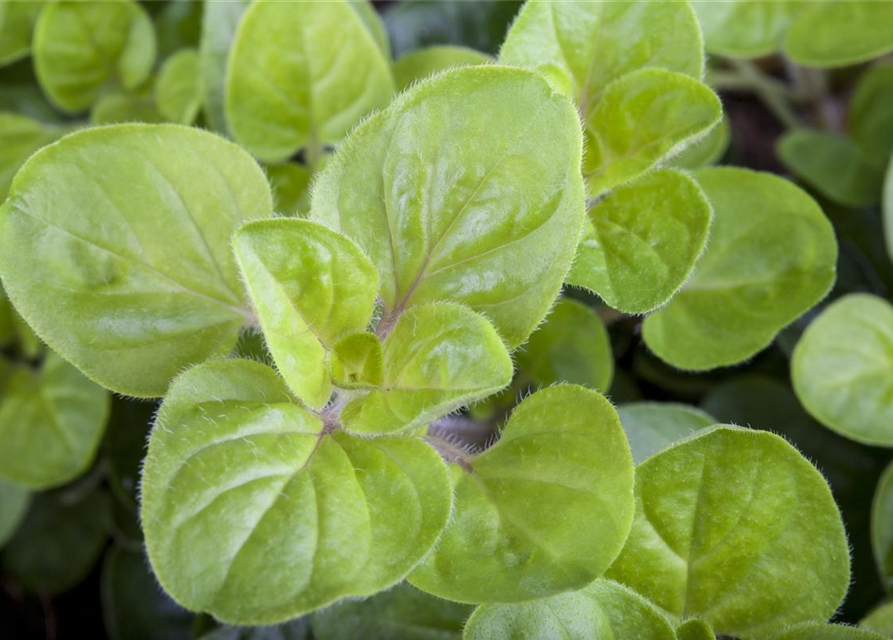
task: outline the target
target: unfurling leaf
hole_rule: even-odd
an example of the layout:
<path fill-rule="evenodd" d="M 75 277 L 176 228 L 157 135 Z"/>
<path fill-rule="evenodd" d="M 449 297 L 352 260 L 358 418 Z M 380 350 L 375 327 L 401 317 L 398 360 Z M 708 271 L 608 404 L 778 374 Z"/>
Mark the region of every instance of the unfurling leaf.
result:
<path fill-rule="evenodd" d="M 376 387 L 381 385 L 383 381 L 384 359 L 382 343 L 376 335 L 366 332 L 347 335 L 333 346 L 330 361 L 330 367 L 334 384 L 346 388 Z"/>

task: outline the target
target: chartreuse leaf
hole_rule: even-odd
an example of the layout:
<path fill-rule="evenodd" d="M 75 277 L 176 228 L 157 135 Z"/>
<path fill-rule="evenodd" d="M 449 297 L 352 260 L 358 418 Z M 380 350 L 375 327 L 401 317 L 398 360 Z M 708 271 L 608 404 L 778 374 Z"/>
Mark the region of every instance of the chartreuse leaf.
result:
<path fill-rule="evenodd" d="M 862 150 L 874 163 L 882 165 L 886 164 L 893 149 L 893 64 L 887 62 L 875 65 L 860 76 L 851 100 L 848 115 L 848 129 Z"/>
<path fill-rule="evenodd" d="M 41 11 L 44 7 L 44 3 L 36 0 L 27 1 L 3 0 L 0 3 L 0 65 L 5 65 L 27 56 L 31 50 L 33 29 Z"/>
<path fill-rule="evenodd" d="M 57 139 L 63 134 L 63 130 L 58 128 L 49 126 L 27 117 L 13 113 L 0 112 L 0 202 L 6 198 L 14 176 L 21 166 L 34 152 Z"/>
<path fill-rule="evenodd" d="M 226 88 L 226 116 L 235 138 L 257 157 L 269 162 L 280 162 L 306 146 L 309 156 L 318 155 L 323 145 L 335 145 L 368 113 L 387 104 L 394 89 L 388 60 L 360 16 L 346 0 L 328 2 L 253 2 L 242 18 L 230 54 Z"/>
<path fill-rule="evenodd" d="M 93 106 L 90 113 L 90 123 L 96 125 L 139 122 L 152 123 L 160 123 L 166 121 L 164 116 L 159 112 L 155 97 L 151 92 L 145 92 L 113 91 L 100 97 Z"/>
<path fill-rule="evenodd" d="M 884 446 L 893 446 L 893 407 L 890 402 L 890 395 L 893 390 L 893 307 L 881 298 L 866 294 L 850 294 L 830 305 L 807 329 L 795 349 L 792 364 L 792 378 L 796 394 L 807 411 L 823 424 L 842 435 L 863 443 Z"/>
<path fill-rule="evenodd" d="M 184 366 L 230 351 L 242 325 L 251 320 L 230 245 L 231 234 L 243 221 L 272 214 L 271 194 L 264 174 L 251 158 L 235 145 L 203 131 L 170 125 L 118 125 L 79 131 L 33 156 L 17 175 L 5 204 L 0 209 L 0 267 L 5 289 L 18 310 L 45 341 L 94 380 L 118 392 L 142 397 L 163 395 L 170 379 Z"/>
<path fill-rule="evenodd" d="M 346 430 L 362 433 L 387 433 L 421 427 L 461 407 L 499 391 L 511 382 L 513 371 L 511 359 L 501 338 L 487 319 L 466 307 L 454 303 L 442 302 L 413 307 L 403 314 L 384 342 L 384 371 L 381 385 L 368 394 L 350 401 L 340 415 Z"/>
<path fill-rule="evenodd" d="M 777 51 L 794 15 L 797 3 L 786 0 L 730 0 L 722 2 L 693 2 L 692 4 L 702 26 L 706 51 L 710 53 L 735 58 L 752 58 L 768 55 Z"/>
<path fill-rule="evenodd" d="M 315 637 L 323 639 L 360 638 L 367 640 L 460 640 L 463 626 L 471 611 L 469 606 L 437 598 L 421 591 L 406 583 L 362 601 L 345 601 L 313 614 L 312 625 Z"/>
<path fill-rule="evenodd" d="M 888 591 L 893 590 L 893 525 L 893 482 L 893 463 L 886 468 L 878 482 L 873 499 L 871 513 L 871 541 L 875 559 L 884 588 Z"/>
<path fill-rule="evenodd" d="M 366 332 L 347 335 L 333 346 L 330 358 L 330 368 L 334 384 L 341 387 L 352 388 L 373 387 L 382 385 L 384 372 L 384 361 L 383 348 L 380 340 L 376 335 Z"/>
<path fill-rule="evenodd" d="M 893 3 L 870 0 L 851 0 L 843 2 L 809 2 L 799 11 L 784 40 L 784 48 L 787 55 L 798 64 L 815 67 L 834 67 L 850 65 L 873 59 L 893 50 L 893 31 L 889 27 L 893 22 Z"/>
<path fill-rule="evenodd" d="M 859 622 L 859 627 L 868 630 L 883 634 L 888 638 L 893 636 L 893 604 L 889 601 L 875 608 Z"/>
<path fill-rule="evenodd" d="M 156 45 L 153 25 L 143 7 L 132 0 L 115 0 L 111 2 L 82 2 L 75 0 L 63 0 L 50 3 L 40 15 L 34 35 L 33 51 L 36 73 L 42 88 L 53 103 L 62 110 L 73 113 L 85 110 L 92 105 L 109 85 L 120 85 L 127 89 L 134 89 L 148 78 L 156 58 Z"/>
<path fill-rule="evenodd" d="M 83 581 L 99 558 L 108 538 L 107 527 L 109 500 L 107 494 L 95 490 L 74 501 L 64 493 L 42 493 L 35 496 L 21 525 L 0 554 L 0 567 L 3 573 L 24 589 L 49 596 L 63 592 Z"/>
<path fill-rule="evenodd" d="M 678 640 L 717 640 L 710 625 L 702 620 L 696 619 L 688 619 L 677 627 L 676 632 Z"/>
<path fill-rule="evenodd" d="M 580 174 L 581 139 L 576 112 L 568 100 L 553 91 L 542 77 L 524 70 L 491 65 L 451 70 L 418 84 L 398 96 L 387 109 L 361 124 L 339 149 L 315 182 L 310 217 L 355 239 L 374 261 L 382 280 L 381 295 L 387 321 L 408 307 L 431 301 L 450 300 L 463 303 L 489 316 L 512 349 L 524 342 L 549 309 L 571 264 L 584 214 L 583 186 Z"/>
<path fill-rule="evenodd" d="M 29 491 L 20 485 L 0 480 L 0 548 L 2 548 L 15 532 L 25 515 L 32 496 Z"/>
<path fill-rule="evenodd" d="M 516 353 L 520 382 L 524 385 L 543 387 L 562 382 L 568 382 L 588 387 L 605 393 L 610 388 L 614 369 L 613 355 L 608 334 L 598 314 L 586 305 L 569 298 L 561 298 L 544 324 L 533 334 L 525 346 Z"/>
<path fill-rule="evenodd" d="M 379 16 L 378 12 L 371 2 L 364 0 L 359 1 L 350 1 L 349 5 L 357 14 L 364 26 L 370 34 L 373 40 L 379 48 L 386 59 L 390 62 L 391 60 L 390 44 L 387 32 L 383 23 Z"/>
<path fill-rule="evenodd" d="M 849 584 L 849 558 L 847 541 L 839 513 L 828 486 L 821 474 L 786 441 L 772 433 L 719 425 L 651 457 L 636 468 L 636 514 L 632 531 L 620 556 L 607 574 L 637 591 L 675 618 L 697 617 L 711 624 L 718 634 L 734 636 L 746 640 L 764 638 L 790 624 L 806 620 L 829 618 L 843 599 Z"/>
<path fill-rule="evenodd" d="M 793 626 L 776 635 L 772 636 L 770 640 L 885 640 L 886 636 L 881 635 L 872 631 L 844 625 L 830 624 L 822 622 L 810 622 Z"/>
<path fill-rule="evenodd" d="M 308 168 L 304 165 L 292 162 L 265 167 L 274 193 L 276 211 L 282 215 L 304 217 L 309 210 L 310 192 L 310 185 L 313 176 Z"/>
<path fill-rule="evenodd" d="M 450 465 L 455 499 L 454 515 L 435 550 L 410 576 L 410 583 L 426 591 L 455 601 L 475 603 L 519 602 L 581 588 L 601 575 L 617 556 L 627 536 L 633 512 L 633 468 L 629 447 L 612 404 L 596 392 L 572 385 L 556 385 L 529 396 L 513 412 L 497 444 L 474 457 L 461 456 Z"/>
<path fill-rule="evenodd" d="M 725 154 L 731 142 L 731 128 L 728 118 L 724 118 L 718 125 L 713 128 L 702 138 L 668 161 L 668 166 L 689 170 L 693 170 L 716 164 Z"/>
<path fill-rule="evenodd" d="M 227 359 L 198 365 L 175 379 L 163 403 L 149 443 L 142 484 L 142 522 L 150 562 L 162 586 L 179 603 L 188 609 L 205 611 L 228 624 L 275 624 L 321 607 L 345 596 L 365 597 L 399 582 L 428 552 L 437 539 L 450 514 L 451 495 L 448 475 L 440 456 L 423 441 L 408 437 L 357 438 L 333 429 L 295 403 L 280 377 L 265 365 L 249 360 Z"/>
<path fill-rule="evenodd" d="M 371 317 L 378 287 L 378 276 L 372 263 L 352 241 L 321 225 L 304 220 L 282 218 L 251 222 L 239 229 L 234 238 L 234 249 L 268 346 L 278 370 L 297 397 L 312 408 L 321 409 L 331 397 L 332 385 L 326 363 L 328 351 L 342 335 L 364 329 Z"/>
<path fill-rule="evenodd" d="M 172 123 L 191 124 L 196 120 L 202 105 L 202 95 L 200 81 L 200 59 L 198 53 L 191 49 L 182 49 L 167 59 L 160 71 L 155 88 L 155 93 L 160 113 Z"/>
<path fill-rule="evenodd" d="M 213 130 L 226 135 L 229 131 L 225 114 L 225 91 L 227 60 L 238 25 L 245 10 L 249 4 L 249 0 L 232 0 L 227 2 L 214 2 L 204 3 L 203 10 L 199 51 L 201 84 L 203 95 L 203 111 L 209 125 Z"/>
<path fill-rule="evenodd" d="M 627 313 L 645 313 L 665 304 L 684 283 L 691 273 L 706 244 L 712 216 L 712 207 L 696 182 L 680 171 L 669 169 L 659 169 L 634 182 L 617 188 L 589 209 L 576 261 L 567 279 L 569 284 L 585 287 L 599 295 L 612 307 Z"/>
<path fill-rule="evenodd" d="M 440 45 L 413 51 L 403 56 L 392 65 L 397 90 L 403 90 L 415 83 L 439 72 L 458 66 L 487 64 L 493 62 L 493 58 L 475 50 L 465 47 L 449 45 Z"/>
<path fill-rule="evenodd" d="M 109 414 L 109 398 L 107 393 L 54 353 L 50 352 L 39 372 L 21 366 L 6 386 L 0 404 L 0 439 L 4 443 L 0 450 L 0 477 L 35 490 L 60 485 L 78 476 L 87 469 L 95 457 Z"/>
<path fill-rule="evenodd" d="M 782 162 L 798 177 L 811 187 L 834 202 L 851 207 L 859 207 L 878 202 L 883 178 L 883 165 L 877 167 L 853 139 L 844 134 L 801 129 L 788 131 L 778 142 L 776 152 Z"/>
<path fill-rule="evenodd" d="M 479 607 L 467 622 L 464 640 L 490 640 L 498 638 L 516 640 L 609 640 L 633 638 L 640 640 L 677 640 L 673 628 L 663 614 L 644 598 L 626 587 L 610 580 L 600 579 L 580 590 L 530 602 L 515 604 L 486 604 Z"/>
<path fill-rule="evenodd" d="M 682 404 L 653 402 L 636 402 L 618 406 L 617 411 L 631 447 L 634 463 L 639 464 L 656 453 L 702 429 L 717 423 L 712 416 L 694 407 Z"/>
<path fill-rule="evenodd" d="M 778 331 L 814 305 L 827 293 L 835 279 L 837 248 L 832 227 L 816 203 L 804 192 L 789 182 L 768 174 L 733 168 L 708 168 L 694 174 L 715 210 L 708 245 L 692 277 L 667 306 L 646 318 L 644 325 L 644 338 L 649 347 L 663 360 L 682 369 L 701 370 L 737 363 L 753 355 L 770 344 Z"/>

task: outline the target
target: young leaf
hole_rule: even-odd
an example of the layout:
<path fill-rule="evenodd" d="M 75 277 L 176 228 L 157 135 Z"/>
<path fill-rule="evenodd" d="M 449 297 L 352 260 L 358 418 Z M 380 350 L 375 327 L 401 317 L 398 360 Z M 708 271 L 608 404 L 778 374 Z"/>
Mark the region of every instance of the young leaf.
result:
<path fill-rule="evenodd" d="M 804 66 L 821 67 L 835 67 L 851 65 L 878 57 L 893 50 L 893 29 L 889 28 L 893 21 L 893 3 L 870 0 L 851 0 L 844 2 L 808 2 L 798 13 L 784 41 L 785 52 L 793 61 Z"/>
<path fill-rule="evenodd" d="M 868 630 L 876 632 L 884 635 L 888 638 L 893 636 L 893 603 L 887 602 L 875 608 L 859 622 L 859 627 Z"/>
<path fill-rule="evenodd" d="M 344 334 L 363 330 L 371 319 L 378 283 L 378 276 L 372 263 L 352 241 L 316 223 L 295 219 L 275 219 L 251 222 L 239 229 L 235 236 L 234 249 L 269 349 L 280 373 L 299 399 L 314 409 L 322 408 L 330 399 L 332 387 L 326 363 L 327 351 Z"/>
<path fill-rule="evenodd" d="M 557 385 L 531 395 L 514 410 L 497 444 L 473 458 L 461 455 L 450 465 L 456 504 L 451 521 L 434 552 L 410 576 L 410 583 L 437 596 L 468 603 L 519 602 L 583 587 L 602 574 L 619 553 L 628 533 L 633 511 L 633 468 L 629 447 L 612 405 L 597 392 L 571 385 Z"/>
<path fill-rule="evenodd" d="M 793 173 L 811 187 L 834 202 L 850 207 L 856 208 L 876 203 L 880 194 L 883 177 L 883 165 L 877 167 L 855 141 L 847 135 L 802 129 L 789 131 L 782 136 L 775 149 L 779 158 Z"/>
<path fill-rule="evenodd" d="M 676 632 L 678 640 L 717 640 L 715 635 L 709 624 L 701 620 L 695 619 L 690 619 L 685 621 L 677 627 Z"/>
<path fill-rule="evenodd" d="M 164 588 L 181 606 L 207 612 L 228 623 L 257 625 L 279 623 L 348 596 L 365 597 L 400 581 L 428 552 L 449 519 L 451 499 L 448 475 L 439 454 L 418 439 L 405 437 L 361 439 L 330 428 L 295 403 L 281 379 L 272 369 L 254 361 L 229 359 L 198 365 L 175 379 L 162 406 L 150 440 L 142 482 L 142 521 L 150 562 Z"/>
<path fill-rule="evenodd" d="M 618 406 L 617 411 L 631 447 L 634 463 L 639 464 L 656 453 L 688 437 L 697 431 L 718 423 L 713 417 L 697 408 L 682 404 L 651 402 L 637 402 Z"/>
<path fill-rule="evenodd" d="M 561 298 L 541 328 L 533 333 L 527 344 L 516 352 L 520 383 L 536 387 L 545 387 L 562 382 L 568 382 L 588 387 L 606 393 L 610 389 L 614 368 L 613 356 L 608 333 L 598 314 L 586 305 L 569 298 Z"/>
<path fill-rule="evenodd" d="M 204 3 L 203 10 L 199 51 L 200 63 L 200 84 L 203 95 L 203 111 L 209 125 L 212 129 L 222 134 L 229 134 L 225 113 L 225 91 L 227 60 L 238 25 L 251 0 L 231 0 L 226 2 L 212 2 Z"/>
<path fill-rule="evenodd" d="M 886 637 L 869 630 L 859 629 L 845 625 L 829 624 L 822 622 L 811 622 L 794 626 L 773 637 L 769 640 L 885 640 Z"/>
<path fill-rule="evenodd" d="M 703 32 L 706 50 L 710 53 L 733 58 L 753 58 L 768 55 L 777 51 L 793 17 L 797 5 L 787 0 L 730 0 L 722 2 L 692 2 L 694 9 L 700 21 Z"/>
<path fill-rule="evenodd" d="M 316 638 L 326 639 L 401 640 L 461 640 L 464 622 L 472 611 L 469 606 L 440 599 L 420 591 L 405 582 L 388 591 L 383 592 L 363 601 L 345 601 L 313 614 L 312 627 Z"/>
<path fill-rule="evenodd" d="M 243 324 L 253 320 L 245 305 L 237 268 L 229 245 L 233 230 L 244 221 L 272 214 L 270 188 L 261 170 L 243 150 L 211 133 L 169 125 L 117 125 L 79 131 L 34 155 L 18 174 L 0 214 L 0 267 L 6 291 L 20 313 L 47 343 L 97 382 L 122 394 L 145 397 L 162 395 L 172 377 L 185 366 L 230 351 Z"/>
<path fill-rule="evenodd" d="M 459 301 L 489 316 L 512 348 L 524 342 L 552 305 L 572 260 L 583 218 L 583 188 L 580 174 L 581 144 L 577 115 L 569 101 L 553 91 L 539 75 L 519 69 L 487 65 L 461 68 L 438 75 L 400 94 L 386 110 L 363 123 L 342 145 L 315 182 L 310 217 L 355 239 L 373 260 L 382 278 L 381 296 L 387 317 L 392 318 L 411 306 L 438 299 Z"/>
<path fill-rule="evenodd" d="M 479 607 L 468 620 L 464 640 L 490 640 L 498 638 L 517 640 L 607 640 L 624 639 L 649 640 L 677 640 L 673 628 L 662 613 L 644 598 L 633 591 L 613 581 L 603 579 L 596 581 L 580 590 L 526 603 L 512 604 L 486 604 Z"/>
<path fill-rule="evenodd" d="M 108 496 L 101 491 L 95 490 L 75 501 L 58 493 L 42 493 L 35 496 L 23 522 L 0 555 L 0 567 L 5 575 L 25 590 L 50 596 L 64 592 L 84 580 L 99 558 L 107 540 Z"/>
<path fill-rule="evenodd" d="M 202 96 L 200 82 L 200 58 L 196 51 L 189 49 L 183 49 L 167 59 L 160 70 L 155 89 L 159 111 L 168 121 L 184 124 L 191 124 L 196 120 L 202 105 Z"/>
<path fill-rule="evenodd" d="M 409 430 L 423 426 L 461 407 L 499 391 L 511 382 L 513 370 L 511 359 L 501 338 L 488 320 L 464 306 L 453 303 L 431 303 L 413 308 L 403 314 L 384 342 L 384 372 L 381 386 L 347 404 L 340 417 L 347 431 L 378 434 Z"/>
<path fill-rule="evenodd" d="M 95 102 L 108 85 L 118 83 L 126 89 L 134 89 L 148 78 L 155 60 L 156 46 L 153 24 L 142 6 L 132 0 L 120 0 L 99 3 L 64 0 L 48 4 L 39 17 L 34 36 L 34 65 L 42 88 L 53 103 L 63 111 L 74 113 L 85 110 Z"/>
<path fill-rule="evenodd" d="M 63 134 L 63 130 L 45 125 L 30 118 L 12 113 L 0 112 L 0 202 L 6 199 L 13 178 L 22 165 L 34 152 L 57 139 Z"/>
<path fill-rule="evenodd" d="M 874 494 L 871 512 L 871 541 L 876 564 L 884 587 L 887 591 L 893 590 L 893 525 L 893 482 L 893 464 L 887 466 L 880 479 Z"/>
<path fill-rule="evenodd" d="M 493 58 L 487 55 L 466 47 L 444 45 L 430 47 L 411 52 L 403 56 L 392 65 L 397 90 L 401 91 L 409 87 L 416 82 L 442 71 L 459 66 L 487 64 L 493 62 Z"/>
<path fill-rule="evenodd" d="M 0 5 L 0 66 L 11 63 L 30 54 L 31 50 L 33 29 L 40 13 L 44 7 L 44 3 L 36 0 L 24 2 L 13 0 L 1 0 Z"/>
<path fill-rule="evenodd" d="M 596 293 L 612 307 L 627 313 L 645 313 L 665 304 L 687 280 L 706 244 L 712 216 L 711 206 L 696 182 L 681 172 L 670 169 L 659 169 L 633 182 L 619 187 L 589 209 L 576 261 L 567 279 L 568 283 L 586 288 Z"/>
<path fill-rule="evenodd" d="M 888 62 L 875 65 L 862 74 L 854 91 L 850 105 L 848 116 L 848 127 L 851 134 L 865 154 L 876 164 L 884 165 L 888 161 L 893 150 L 893 64 Z"/>
<path fill-rule="evenodd" d="M 711 624 L 718 634 L 730 635 L 747 640 L 764 638 L 790 624 L 832 616 L 849 587 L 849 560 L 847 540 L 836 504 L 826 483 L 818 471 L 787 442 L 770 433 L 720 425 L 661 452 L 642 463 L 636 470 L 636 514 L 630 538 L 607 575 L 633 588 L 675 618 L 697 617 Z"/>
<path fill-rule="evenodd" d="M 266 167 L 266 171 L 272 187 L 275 201 L 274 206 L 276 212 L 287 217 L 305 217 L 309 210 L 311 181 L 313 176 L 305 165 L 291 162 Z"/>
<path fill-rule="evenodd" d="M 16 484 L 0 480 L 0 548 L 2 548 L 13 535 L 24 518 L 31 500 L 31 493 L 26 489 Z"/>
<path fill-rule="evenodd" d="M 331 350 L 330 368 L 334 384 L 346 388 L 353 388 L 374 387 L 382 385 L 384 373 L 384 356 L 381 342 L 375 334 L 365 332 L 348 335 L 338 341 Z"/>
<path fill-rule="evenodd" d="M 254 2 L 245 12 L 238 29 L 230 56 L 226 87 L 226 116 L 235 138 L 256 156 L 268 162 L 280 162 L 305 147 L 311 166 L 324 146 L 338 144 L 354 125 L 370 112 L 386 105 L 393 92 L 393 84 L 388 61 L 358 13 L 344 0 L 328 2 Z"/>
<path fill-rule="evenodd" d="M 715 209 L 709 244 L 692 277 L 667 306 L 646 318 L 644 325 L 644 338 L 648 346 L 663 360 L 681 369 L 702 370 L 733 364 L 752 356 L 770 344 L 778 331 L 818 302 L 829 290 L 835 279 L 837 248 L 832 227 L 816 203 L 793 184 L 772 175 L 734 168 L 710 168 L 699 171 L 694 175 Z"/>
<path fill-rule="evenodd" d="M 840 434 L 866 444 L 893 446 L 893 407 L 890 402 L 890 395 L 893 390 L 893 307 L 881 298 L 866 294 L 850 294 L 830 305 L 807 329 L 795 349 L 791 368 L 795 392 L 803 405 L 818 421 Z"/>
<path fill-rule="evenodd" d="M 731 127 L 728 118 L 724 118 L 719 124 L 712 129 L 701 139 L 693 143 L 678 155 L 670 159 L 667 163 L 670 167 L 688 170 L 694 170 L 716 164 L 725 154 L 731 142 Z"/>
<path fill-rule="evenodd" d="M 21 366 L 5 387 L 0 408 L 0 478 L 34 489 L 43 489 L 63 484 L 83 473 L 94 460 L 109 414 L 109 398 L 107 393 L 54 353 L 50 352 L 39 372 Z"/>
<path fill-rule="evenodd" d="M 116 91 L 102 95 L 93 106 L 90 113 L 90 123 L 96 125 L 140 122 L 149 123 L 161 123 L 166 121 L 164 116 L 159 112 L 155 97 L 149 92 L 139 92 Z"/>

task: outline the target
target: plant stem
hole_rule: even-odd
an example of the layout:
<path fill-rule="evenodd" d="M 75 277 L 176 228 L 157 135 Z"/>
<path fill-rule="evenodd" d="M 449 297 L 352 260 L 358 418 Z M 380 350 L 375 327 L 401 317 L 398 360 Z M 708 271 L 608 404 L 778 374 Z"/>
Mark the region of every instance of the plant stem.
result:
<path fill-rule="evenodd" d="M 779 121 L 787 128 L 799 128 L 801 123 L 790 102 L 792 95 L 786 86 L 778 81 L 765 75 L 756 65 L 749 61 L 730 59 L 729 63 L 735 68 L 742 80 L 748 83 L 750 87 Z"/>

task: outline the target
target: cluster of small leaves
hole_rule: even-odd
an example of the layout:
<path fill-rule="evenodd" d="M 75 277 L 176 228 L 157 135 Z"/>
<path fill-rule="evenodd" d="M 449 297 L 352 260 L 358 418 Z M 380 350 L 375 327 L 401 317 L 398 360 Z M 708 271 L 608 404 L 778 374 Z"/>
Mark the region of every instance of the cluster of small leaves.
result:
<path fill-rule="evenodd" d="M 846 528 L 878 458 L 815 423 L 861 443 L 893 447 L 893 308 L 881 296 L 835 285 L 838 263 L 850 259 L 837 210 L 876 215 L 883 200 L 888 243 L 893 248 L 893 67 L 881 61 L 859 71 L 844 127 L 826 127 L 836 116 L 822 69 L 867 62 L 893 49 L 893 4 L 881 2 L 684 1 L 441 3 L 405 0 L 380 17 L 368 1 L 0 2 L 0 569 L 24 590 L 53 597 L 82 581 L 100 557 L 105 626 L 113 638 L 498 639 L 873 640 L 893 634 L 893 607 L 881 604 L 857 628 L 831 623 L 860 567 L 864 536 L 887 589 L 893 590 L 893 466 L 883 474 L 852 558 Z M 751 90 L 788 124 L 812 106 L 816 113 L 781 136 L 777 156 L 815 196 L 780 176 L 722 165 L 732 132 L 716 87 Z M 798 84 L 793 90 L 750 59 L 785 56 Z M 752 376 L 729 377 L 726 367 L 748 363 Z"/>

